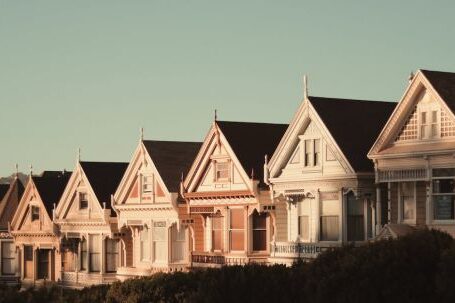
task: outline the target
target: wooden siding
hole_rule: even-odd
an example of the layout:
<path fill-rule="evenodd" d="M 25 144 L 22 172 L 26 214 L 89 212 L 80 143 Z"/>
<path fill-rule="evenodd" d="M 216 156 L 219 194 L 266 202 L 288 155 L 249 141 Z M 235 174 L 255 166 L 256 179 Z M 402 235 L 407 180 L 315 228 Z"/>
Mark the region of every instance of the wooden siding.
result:
<path fill-rule="evenodd" d="M 287 217 L 286 202 L 279 202 L 275 204 L 276 208 L 275 209 L 275 218 L 276 222 L 275 223 L 276 227 L 275 234 L 275 241 L 287 241 Z"/>

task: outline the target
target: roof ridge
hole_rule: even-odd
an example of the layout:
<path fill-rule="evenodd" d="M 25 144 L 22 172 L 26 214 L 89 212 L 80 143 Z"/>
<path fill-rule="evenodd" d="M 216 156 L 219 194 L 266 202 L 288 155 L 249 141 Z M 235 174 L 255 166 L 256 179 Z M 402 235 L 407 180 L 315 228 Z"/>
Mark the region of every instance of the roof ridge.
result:
<path fill-rule="evenodd" d="M 251 124 L 269 125 L 289 125 L 286 123 L 282 123 L 264 122 L 258 122 L 240 121 L 231 121 L 221 120 L 217 120 L 216 123 L 234 123 Z"/>
<path fill-rule="evenodd" d="M 395 101 L 375 100 L 357 99 L 343 98 L 335 97 L 331 97 L 313 96 L 308 96 L 308 98 L 311 102 L 311 98 L 325 99 L 338 100 L 344 101 L 359 102 L 363 102 L 388 103 L 398 103 Z"/>

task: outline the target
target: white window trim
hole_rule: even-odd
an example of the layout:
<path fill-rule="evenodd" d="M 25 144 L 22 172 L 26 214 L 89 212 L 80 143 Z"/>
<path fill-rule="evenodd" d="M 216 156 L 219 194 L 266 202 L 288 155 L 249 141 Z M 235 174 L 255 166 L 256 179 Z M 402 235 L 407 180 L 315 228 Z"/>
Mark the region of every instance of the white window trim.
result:
<path fill-rule="evenodd" d="M 455 225 L 455 219 L 443 220 L 445 219 L 435 219 L 434 208 L 434 201 L 433 197 L 434 197 L 433 181 L 436 179 L 451 179 L 455 180 L 455 176 L 441 177 L 433 177 L 433 169 L 438 169 L 449 168 L 454 169 L 455 167 L 431 167 L 430 171 L 431 173 L 431 183 L 430 190 L 431 188 L 430 197 L 430 222 L 435 225 Z M 455 218 L 455 213 L 454 216 Z"/>

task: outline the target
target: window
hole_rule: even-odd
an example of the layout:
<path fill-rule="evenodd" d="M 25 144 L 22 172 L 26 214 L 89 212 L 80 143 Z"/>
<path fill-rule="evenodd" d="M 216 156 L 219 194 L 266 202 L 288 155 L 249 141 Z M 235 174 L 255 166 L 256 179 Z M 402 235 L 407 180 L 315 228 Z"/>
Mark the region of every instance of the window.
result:
<path fill-rule="evenodd" d="M 364 201 L 355 197 L 355 195 L 351 192 L 347 194 L 347 241 L 361 241 L 365 240 L 364 229 Z"/>
<path fill-rule="evenodd" d="M 15 253 L 16 255 L 14 244 L 13 242 L 6 242 L 6 241 L 1 243 L 2 247 L 1 252 L 1 262 L 2 274 L 5 275 L 14 275 L 15 273 Z"/>
<path fill-rule="evenodd" d="M 33 247 L 28 245 L 26 246 L 24 246 L 24 273 L 26 278 L 32 278 L 34 274 L 35 270 L 34 271 L 33 253 L 34 255 Z"/>
<path fill-rule="evenodd" d="M 230 212 L 230 250 L 237 251 L 243 251 L 244 249 L 244 209 L 231 209 Z"/>
<path fill-rule="evenodd" d="M 264 213 L 260 214 L 255 211 L 253 214 L 253 251 L 263 251 L 267 250 L 267 228 L 266 230 L 267 215 Z"/>
<path fill-rule="evenodd" d="M 228 181 L 229 179 L 230 174 L 229 173 L 229 166 L 230 168 L 229 162 L 216 162 L 215 165 L 215 175 L 216 181 Z"/>
<path fill-rule="evenodd" d="M 153 194 L 153 175 L 143 175 L 142 178 L 142 193 L 145 194 Z"/>
<path fill-rule="evenodd" d="M 400 183 L 400 200 L 402 213 L 402 217 L 401 219 L 405 221 L 408 220 L 415 220 L 415 194 L 414 196 L 415 188 L 415 183 L 413 182 L 402 182 L 404 183 Z"/>
<path fill-rule="evenodd" d="M 432 182 L 433 186 L 433 192 L 432 196 L 433 200 L 433 204 L 434 220 L 454 220 L 455 207 L 455 169 L 451 168 L 446 169 L 433 169 L 433 178 Z"/>
<path fill-rule="evenodd" d="M 32 206 L 31 209 L 31 219 L 32 223 L 34 221 L 38 221 L 40 217 L 39 207 L 37 206 Z"/>
<path fill-rule="evenodd" d="M 174 242 L 172 246 L 172 259 L 175 261 L 180 261 L 185 260 L 186 254 L 186 229 L 182 226 L 181 225 L 179 230 L 175 224 L 172 229 L 172 237 Z"/>
<path fill-rule="evenodd" d="M 100 235 L 90 235 L 89 238 L 90 244 L 89 248 L 90 252 L 90 256 L 89 261 L 90 261 L 90 265 L 89 267 L 91 272 L 99 272 L 101 268 L 100 269 L 101 257 L 101 250 Z"/>
<path fill-rule="evenodd" d="M 168 251 L 166 239 L 167 228 L 166 227 L 166 222 L 154 222 L 153 229 L 153 242 L 154 256 L 154 260 L 155 262 L 166 261 L 167 257 L 167 251 Z"/>
<path fill-rule="evenodd" d="M 87 209 L 88 207 L 88 194 L 86 193 L 80 192 L 79 195 L 79 209 Z"/>
<path fill-rule="evenodd" d="M 321 201 L 320 224 L 320 241 L 339 241 L 339 200 L 325 200 Z"/>
<path fill-rule="evenodd" d="M 76 239 L 66 239 L 62 241 L 61 255 L 62 267 L 63 271 L 68 272 L 73 272 L 75 269 L 74 263 L 75 255 L 77 251 L 77 244 L 75 240 Z"/>
<path fill-rule="evenodd" d="M 149 234 L 149 230 L 147 226 L 144 226 L 140 233 L 140 243 L 141 259 L 142 261 L 146 261 L 150 260 L 150 249 Z"/>
<path fill-rule="evenodd" d="M 304 141 L 304 150 L 305 148 L 304 156 L 305 154 L 304 161 L 305 159 L 304 165 L 307 167 L 315 166 L 319 166 L 321 161 L 321 152 L 320 139 L 307 139 L 305 140 Z"/>
<path fill-rule="evenodd" d="M 435 138 L 439 136 L 438 123 L 438 111 L 436 110 L 431 110 L 429 111 L 422 111 L 420 114 L 420 135 L 421 139 L 428 139 Z"/>
<path fill-rule="evenodd" d="M 298 233 L 299 237 L 303 240 L 308 240 L 309 238 L 309 216 L 307 215 L 300 215 L 298 218 Z"/>
<path fill-rule="evenodd" d="M 223 246 L 223 239 L 222 235 L 223 229 L 223 217 L 218 215 L 219 216 L 215 216 L 211 217 L 212 223 L 212 249 L 216 251 L 221 251 Z"/>
<path fill-rule="evenodd" d="M 305 149 L 305 166 L 310 166 L 312 161 L 311 162 L 312 150 L 312 140 L 306 140 L 304 141 Z"/>
<path fill-rule="evenodd" d="M 83 270 L 87 270 L 87 256 L 88 252 L 87 249 L 87 241 L 86 239 L 82 239 L 80 243 L 81 250 L 80 263 L 80 269 Z"/>
<path fill-rule="evenodd" d="M 106 272 L 116 272 L 118 265 L 118 240 L 116 240 L 108 238 L 107 240 L 106 238 Z"/>
<path fill-rule="evenodd" d="M 48 249 L 38 249 L 38 254 L 37 271 L 38 269 L 37 278 L 40 279 L 49 279 L 49 258 L 50 250 Z"/>

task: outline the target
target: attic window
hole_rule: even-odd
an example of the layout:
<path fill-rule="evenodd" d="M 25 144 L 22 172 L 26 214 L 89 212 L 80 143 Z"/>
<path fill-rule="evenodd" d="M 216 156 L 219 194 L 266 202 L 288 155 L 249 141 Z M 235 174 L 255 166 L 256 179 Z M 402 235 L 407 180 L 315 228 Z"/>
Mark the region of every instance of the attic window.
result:
<path fill-rule="evenodd" d="M 31 206 L 31 219 L 32 223 L 34 221 L 38 221 L 39 219 L 40 214 L 39 209 L 39 207 L 35 206 Z"/>
<path fill-rule="evenodd" d="M 152 175 L 143 175 L 142 178 L 142 193 L 145 194 L 152 194 L 153 192 L 153 179 Z"/>
<path fill-rule="evenodd" d="M 218 181 L 228 181 L 229 179 L 230 174 L 229 167 L 229 162 L 216 162 L 215 165 L 215 180 Z"/>
<path fill-rule="evenodd" d="M 88 197 L 87 193 L 81 193 L 83 192 L 79 193 L 79 209 L 87 209 L 88 207 Z"/>
<path fill-rule="evenodd" d="M 421 139 L 430 139 L 438 137 L 438 111 L 436 110 L 430 110 L 428 111 L 422 111 L 420 114 L 420 135 Z"/>

